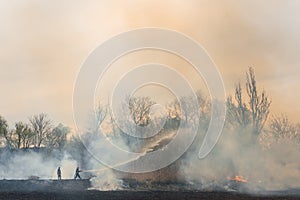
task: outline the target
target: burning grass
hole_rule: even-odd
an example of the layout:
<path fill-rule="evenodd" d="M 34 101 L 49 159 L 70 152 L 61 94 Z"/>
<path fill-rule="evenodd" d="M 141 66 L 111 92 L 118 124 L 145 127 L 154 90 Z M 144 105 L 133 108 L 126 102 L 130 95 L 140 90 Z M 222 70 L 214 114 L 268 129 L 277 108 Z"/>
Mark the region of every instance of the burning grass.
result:
<path fill-rule="evenodd" d="M 230 180 L 243 183 L 247 183 L 248 182 L 243 176 L 239 176 L 237 175 L 233 178 L 228 177 L 227 179 Z"/>

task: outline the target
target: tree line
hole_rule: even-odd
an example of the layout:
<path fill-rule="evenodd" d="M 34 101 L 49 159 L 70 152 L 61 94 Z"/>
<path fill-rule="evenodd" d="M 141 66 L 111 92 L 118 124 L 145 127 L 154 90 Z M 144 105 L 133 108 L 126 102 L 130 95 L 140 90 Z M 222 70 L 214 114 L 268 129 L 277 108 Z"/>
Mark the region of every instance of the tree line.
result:
<path fill-rule="evenodd" d="M 225 129 L 235 132 L 242 136 L 250 133 L 250 138 L 249 143 L 256 143 L 262 134 L 268 133 L 268 137 L 271 137 L 277 141 L 283 139 L 290 139 L 300 143 L 300 125 L 291 122 L 285 114 L 270 116 L 270 109 L 272 101 L 265 90 L 260 90 L 258 86 L 253 68 L 250 67 L 247 71 L 244 81 L 236 84 L 233 94 L 228 96 L 226 100 L 227 110 L 227 114 L 225 124 Z M 180 102 L 176 99 L 170 102 L 165 106 L 167 117 L 163 129 L 154 137 L 147 139 L 141 139 L 124 134 L 115 121 L 110 108 L 106 105 L 100 104 L 95 108 L 92 122 L 89 126 L 86 137 L 81 138 L 85 140 L 91 140 L 91 135 L 99 134 L 101 125 L 106 124 L 105 132 L 107 136 L 113 138 L 122 139 L 128 147 L 134 150 L 138 150 L 148 144 L 178 128 L 182 121 L 188 121 L 190 124 L 199 122 L 199 132 L 205 132 L 209 125 L 211 114 L 211 102 L 201 91 L 197 91 L 196 94 L 198 102 L 198 108 L 191 103 L 191 98 L 187 96 L 181 97 L 180 101 L 185 107 L 185 113 L 181 113 Z M 0 139 L 1 145 L 11 149 L 16 149 L 34 147 L 36 148 L 45 147 L 52 149 L 60 149 L 64 148 L 67 142 L 67 136 L 71 129 L 61 124 L 54 126 L 47 114 L 42 113 L 29 118 L 29 123 L 17 122 L 13 129 L 9 129 L 7 121 L 0 115 Z M 146 126 L 150 124 L 159 124 L 161 119 L 158 117 L 150 117 L 151 106 L 157 103 L 149 97 L 140 96 L 130 98 L 127 105 L 132 115 L 132 119 L 123 119 L 125 124 L 127 120 L 131 120 L 138 126 Z M 71 136 L 71 143 L 84 149 L 81 140 L 75 136 Z M 200 113 L 199 118 L 195 111 Z"/>
<path fill-rule="evenodd" d="M 250 66 L 245 74 L 244 82 L 239 82 L 235 85 L 233 94 L 229 95 L 226 100 L 226 112 L 225 131 L 232 132 L 239 134 L 240 138 L 244 138 L 250 144 L 257 144 L 263 135 L 268 135 L 267 140 L 272 138 L 276 141 L 283 139 L 290 139 L 300 144 L 300 125 L 295 123 L 290 122 L 287 116 L 283 114 L 277 115 L 271 115 L 271 106 L 272 102 L 271 98 L 264 89 L 260 89 L 256 80 L 254 69 Z M 98 133 L 102 123 L 109 124 L 110 130 L 109 137 L 122 137 L 128 146 L 135 150 L 139 149 L 156 139 L 169 132 L 177 129 L 181 121 L 188 121 L 189 124 L 199 122 L 199 133 L 203 133 L 207 130 L 211 116 L 211 101 L 201 91 L 197 91 L 196 94 L 198 102 L 198 107 L 192 104 L 190 96 L 181 97 L 180 101 L 185 107 L 185 113 L 181 113 L 180 102 L 176 99 L 170 102 L 166 106 L 167 118 L 163 129 L 153 138 L 141 140 L 127 135 L 122 132 L 114 120 L 110 108 L 107 106 L 99 104 L 95 111 L 95 117 L 96 124 L 91 132 Z M 129 107 L 133 119 L 123 119 L 124 123 L 128 120 L 132 120 L 137 126 L 146 126 L 151 123 L 158 124 L 161 119 L 158 117 L 150 117 L 151 106 L 157 103 L 149 97 L 140 96 L 136 97 L 131 97 L 129 101 L 129 105 L 124 105 Z M 200 113 L 199 118 L 195 111 Z"/>
<path fill-rule="evenodd" d="M 15 123 L 14 128 L 10 129 L 8 125 L 7 121 L 4 117 L 0 116 L 0 139 L 1 145 L 11 149 L 32 148 L 36 148 L 45 147 L 51 149 L 57 148 L 58 149 L 62 149 L 65 145 L 67 141 L 67 136 L 70 132 L 70 128 L 60 123 L 56 126 L 54 126 L 48 115 L 44 113 L 40 113 L 42 114 L 35 115 L 29 118 L 29 123 L 19 122 Z"/>

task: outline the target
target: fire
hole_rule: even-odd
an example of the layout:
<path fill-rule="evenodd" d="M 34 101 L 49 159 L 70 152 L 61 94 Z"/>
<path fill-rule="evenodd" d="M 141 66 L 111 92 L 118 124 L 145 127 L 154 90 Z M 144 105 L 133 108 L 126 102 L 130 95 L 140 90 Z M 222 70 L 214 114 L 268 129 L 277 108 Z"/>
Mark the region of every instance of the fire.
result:
<path fill-rule="evenodd" d="M 236 176 L 233 178 L 227 178 L 230 180 L 235 180 L 233 181 L 245 183 L 248 181 L 242 176 Z"/>

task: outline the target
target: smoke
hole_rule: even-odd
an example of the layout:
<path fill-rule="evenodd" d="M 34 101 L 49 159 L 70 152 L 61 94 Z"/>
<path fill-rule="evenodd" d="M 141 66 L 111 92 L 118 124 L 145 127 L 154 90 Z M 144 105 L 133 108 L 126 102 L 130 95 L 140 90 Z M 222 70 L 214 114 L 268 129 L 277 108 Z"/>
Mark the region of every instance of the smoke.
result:
<path fill-rule="evenodd" d="M 290 140 L 284 140 L 272 143 L 267 147 L 263 142 L 259 144 L 251 141 L 251 133 L 246 131 L 240 132 L 229 130 L 225 130 L 217 146 L 209 156 L 201 160 L 197 156 L 197 149 L 190 151 L 181 163 L 180 170 L 180 177 L 185 180 L 195 185 L 196 189 L 205 189 L 219 187 L 226 189 L 228 182 L 236 176 L 242 176 L 247 180 L 247 184 L 242 184 L 250 191 L 254 192 L 270 190 L 282 190 L 300 187 L 300 169 L 299 146 Z"/>
<path fill-rule="evenodd" d="M 115 176 L 114 172 L 110 168 L 105 166 L 95 158 L 88 156 L 88 152 L 81 149 L 77 142 L 74 146 L 70 145 L 63 151 L 52 149 L 52 150 L 44 148 L 34 149 L 26 149 L 14 150 L 2 149 L 0 153 L 0 175 L 1 179 L 14 180 L 39 179 L 57 179 L 57 168 L 60 167 L 62 172 L 62 179 L 73 179 L 76 167 L 80 167 L 81 172 L 80 175 L 83 179 L 90 178 L 92 186 L 90 189 L 103 190 L 105 191 L 110 190 L 116 190 L 124 188 L 123 181 Z M 99 146 L 104 146 L 104 142 L 101 140 L 94 140 L 94 137 L 89 136 L 85 138 L 91 142 L 88 148 Z"/>
<path fill-rule="evenodd" d="M 292 104 L 294 108 L 286 108 L 287 114 L 297 117 L 300 110 L 297 103 L 299 98 L 293 91 L 297 90 L 299 83 L 298 79 L 299 73 L 299 20 L 299 1 L 293 1 L 286 2 L 277 0 L 257 1 L 237 1 L 229 0 L 220 2 L 212 0 L 192 1 L 169 1 L 131 1 L 130 3 L 121 1 L 94 1 L 87 3 L 67 1 L 63 2 L 31 1 L 25 3 L 20 1 L 1 2 L 0 22 L 4 26 L 0 34 L 1 48 L 1 91 L 7 95 L 1 102 L 1 112 L 11 121 L 25 120 L 28 116 L 41 110 L 51 114 L 56 119 L 70 125 L 73 125 L 72 110 L 69 100 L 72 96 L 73 84 L 79 65 L 96 45 L 116 34 L 134 28 L 149 26 L 173 29 L 185 33 L 194 38 L 204 46 L 218 65 L 224 78 L 227 89 L 231 90 L 238 73 L 248 66 L 257 66 L 262 78 L 268 85 L 274 95 L 275 110 L 280 110 L 283 106 Z M 182 71 L 188 71 L 186 66 L 181 66 Z M 11 93 L 12 90 L 18 90 L 18 93 Z M 106 79 L 116 78 L 112 75 Z M 135 60 L 141 60 L 137 56 Z M 114 74 L 118 73 L 115 69 Z"/>
<path fill-rule="evenodd" d="M 121 173 L 117 170 L 130 170 L 130 167 L 133 167 L 136 160 L 143 159 L 143 164 L 148 165 L 154 164 L 148 162 L 148 160 L 143 157 L 146 153 L 151 152 L 163 147 L 171 141 L 175 135 L 175 131 L 163 131 L 155 136 L 148 139 L 140 139 L 130 136 L 123 132 L 103 134 L 108 129 L 102 128 L 96 134 L 88 133 L 82 136 L 82 140 L 83 140 L 86 147 L 92 155 L 92 157 L 88 162 L 88 168 L 91 170 L 85 170 L 82 172 L 89 172 L 93 174 L 93 178 L 91 178 L 92 189 L 95 189 L 103 191 L 114 190 L 121 190 L 127 188 L 126 184 L 123 180 L 125 173 Z M 123 152 L 132 152 L 137 151 L 140 153 L 139 156 L 130 156 L 130 155 L 123 157 L 124 154 L 118 154 L 111 148 L 110 144 L 114 145 L 119 149 L 123 150 Z"/>
<path fill-rule="evenodd" d="M 183 182 L 188 183 L 195 189 L 204 190 L 219 188 L 228 189 L 228 182 L 236 176 L 242 176 L 248 181 L 244 185 L 249 191 L 256 192 L 270 190 L 282 190 L 300 187 L 300 170 L 299 145 L 294 141 L 284 139 L 277 141 L 265 133 L 260 136 L 256 142 L 253 142 L 252 133 L 247 130 L 239 131 L 225 128 L 219 142 L 213 151 L 205 158 L 201 160 L 197 157 L 200 144 L 204 135 L 204 130 L 200 129 L 198 137 L 190 149 L 179 161 L 174 164 L 179 164 L 179 174 L 173 174 Z M 0 177 L 4 179 L 27 179 L 34 176 L 43 179 L 56 179 L 56 169 L 60 166 L 62 170 L 62 179 L 73 179 L 75 168 L 81 164 L 67 150 L 63 152 L 56 151 L 48 152 L 44 149 L 40 149 L 38 152 L 33 150 L 17 150 L 13 151 L 3 150 L 0 154 L 1 159 L 0 164 Z M 111 190 L 120 190 L 128 188 L 118 172 L 104 165 L 98 160 L 93 157 L 88 157 L 84 167 L 81 167 L 83 178 L 90 174 L 94 175 L 91 179 L 92 189 L 104 191 Z M 112 140 L 114 144 L 126 150 L 131 150 L 121 137 L 115 137 L 109 136 L 107 140 L 93 137 L 88 134 L 83 138 L 89 141 L 87 148 L 92 149 L 95 154 L 105 150 L 105 146 L 108 140 Z M 174 136 L 174 131 L 170 131 L 159 135 L 143 145 L 142 151 L 146 153 L 164 147 Z M 105 153 L 93 156 L 106 155 L 106 159 L 110 159 L 110 152 L 103 152 Z M 117 161 L 114 161 L 114 167 L 118 166 Z M 123 166 L 124 162 L 118 164 Z"/>
<path fill-rule="evenodd" d="M 121 190 L 125 188 L 124 184 L 122 180 L 117 178 L 114 173 L 111 169 L 107 169 L 103 171 L 98 173 L 97 172 L 97 176 L 91 179 L 92 189 L 94 189 L 104 191 L 117 190 Z"/>
<path fill-rule="evenodd" d="M 123 157 L 114 157 L 114 160 L 111 156 L 111 152 L 107 151 L 109 147 L 108 148 L 108 143 L 112 142 L 117 146 L 125 150 L 129 150 L 128 147 L 121 138 L 112 138 L 112 136 L 105 136 L 99 131 L 96 135 L 88 132 L 81 137 L 86 149 L 88 149 L 91 156 L 87 161 L 86 166 L 87 170 L 83 170 L 83 173 L 92 173 L 91 183 L 92 185 L 91 189 L 102 190 L 100 191 L 120 190 L 124 188 L 123 182 L 115 173 L 111 167 L 113 166 L 118 167 L 116 166 L 122 165 L 122 161 L 119 165 L 118 160 L 123 160 Z M 110 163 L 102 163 L 103 161 L 110 161 Z M 111 164 L 108 167 L 107 164 Z"/>
<path fill-rule="evenodd" d="M 61 167 L 62 173 L 62 178 L 71 179 L 74 177 L 74 172 L 76 167 L 78 166 L 77 161 L 76 161 L 73 159 L 72 158 L 68 153 L 64 153 L 64 155 L 63 159 L 59 161 L 59 166 Z M 55 175 L 56 177 L 56 172 Z"/>
<path fill-rule="evenodd" d="M 0 177 L 3 179 L 26 179 L 34 177 L 37 177 L 41 179 L 57 179 L 56 170 L 60 165 L 62 172 L 62 178 L 67 179 L 73 178 L 75 167 L 76 169 L 77 162 L 71 158 L 67 153 L 63 153 L 62 156 L 55 153 L 47 156 L 47 152 L 36 152 L 33 150 L 21 150 L 12 152 L 7 150 L 3 150 L 0 154 L 1 159 L 0 164 Z"/>

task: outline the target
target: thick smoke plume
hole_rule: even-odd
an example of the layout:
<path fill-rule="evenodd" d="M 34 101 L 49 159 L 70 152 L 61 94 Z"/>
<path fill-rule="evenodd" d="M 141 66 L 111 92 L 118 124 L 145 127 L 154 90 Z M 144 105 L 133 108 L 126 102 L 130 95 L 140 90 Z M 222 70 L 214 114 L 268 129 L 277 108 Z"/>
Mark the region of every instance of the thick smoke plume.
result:
<path fill-rule="evenodd" d="M 236 176 L 242 176 L 247 182 L 245 185 L 249 191 L 281 190 L 300 187 L 300 170 L 299 145 L 290 139 L 285 139 L 278 141 L 269 142 L 273 137 L 269 135 L 264 137 L 266 133 L 262 134 L 256 143 L 251 143 L 249 139 L 252 133 L 248 131 L 237 132 L 236 130 L 224 130 L 224 131 L 216 147 L 207 158 L 200 160 L 197 155 L 199 148 L 196 148 L 187 153 L 180 167 L 181 178 L 195 185 L 197 189 L 224 187 L 228 181 L 232 180 Z"/>
<path fill-rule="evenodd" d="M 67 179 L 73 178 L 75 169 L 78 163 L 73 159 L 66 153 L 52 153 L 51 155 L 47 155 L 47 152 L 37 152 L 33 150 L 21 150 L 13 152 L 6 150 L 2 150 L 0 155 L 1 159 L 0 164 L 0 177 L 4 179 L 28 179 L 32 178 L 49 179 L 57 179 L 56 170 L 60 166 L 62 170 L 62 178 Z"/>

